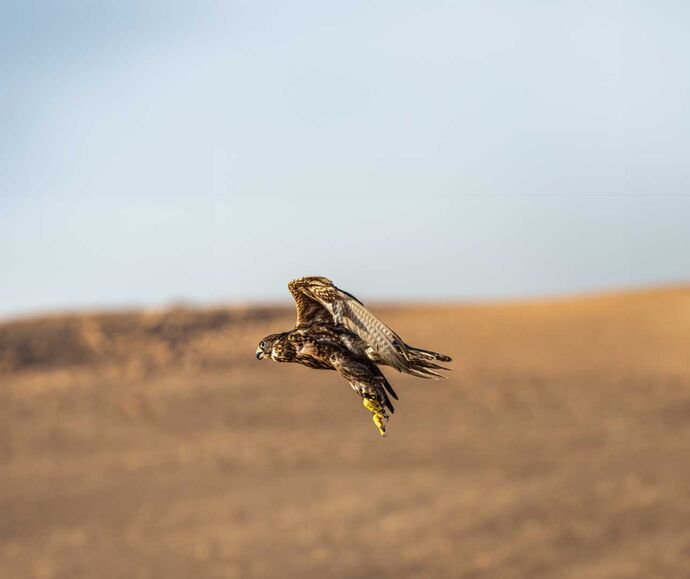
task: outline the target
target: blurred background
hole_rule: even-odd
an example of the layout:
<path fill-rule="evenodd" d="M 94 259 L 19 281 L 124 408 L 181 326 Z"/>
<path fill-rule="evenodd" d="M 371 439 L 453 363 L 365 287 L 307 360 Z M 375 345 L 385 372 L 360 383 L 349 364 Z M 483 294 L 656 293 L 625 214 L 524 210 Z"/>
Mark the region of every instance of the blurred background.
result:
<path fill-rule="evenodd" d="M 690 444 L 690 59 L 690 6 L 677 2 L 361 2 L 326 2 L 0 1 L 0 576 L 5 577 L 444 577 L 683 577 L 690 566 L 690 506 L 687 485 Z M 388 372 L 401 397 L 386 440 L 381 440 L 348 385 L 337 375 L 255 361 L 258 340 L 295 323 L 286 283 L 301 275 L 325 275 L 364 301 L 410 343 L 454 355 L 451 379 L 431 384 Z"/>

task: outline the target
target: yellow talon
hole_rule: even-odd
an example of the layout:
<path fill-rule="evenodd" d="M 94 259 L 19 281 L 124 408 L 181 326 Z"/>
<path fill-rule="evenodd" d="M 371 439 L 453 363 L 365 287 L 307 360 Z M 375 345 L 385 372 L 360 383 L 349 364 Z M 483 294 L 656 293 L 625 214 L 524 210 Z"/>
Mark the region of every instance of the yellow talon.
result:
<path fill-rule="evenodd" d="M 380 435 L 384 437 L 386 436 L 385 423 L 388 417 L 385 413 L 385 411 L 377 401 L 365 398 L 363 402 L 364 407 L 372 413 L 372 418 L 379 431 Z"/>
<path fill-rule="evenodd" d="M 377 413 L 372 416 L 374 422 L 378 429 L 381 436 L 383 437 L 387 436 L 385 429 L 385 425 L 384 422 L 385 416 Z"/>

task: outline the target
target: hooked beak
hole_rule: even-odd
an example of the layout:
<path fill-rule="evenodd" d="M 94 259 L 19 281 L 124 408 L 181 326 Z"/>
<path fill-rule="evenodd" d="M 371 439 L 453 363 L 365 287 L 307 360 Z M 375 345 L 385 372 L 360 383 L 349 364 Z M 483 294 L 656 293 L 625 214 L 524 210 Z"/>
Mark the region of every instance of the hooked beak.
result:
<path fill-rule="evenodd" d="M 262 350 L 259 348 L 257 348 L 256 353 L 256 358 L 257 360 L 261 360 L 262 359 L 264 355 Z"/>

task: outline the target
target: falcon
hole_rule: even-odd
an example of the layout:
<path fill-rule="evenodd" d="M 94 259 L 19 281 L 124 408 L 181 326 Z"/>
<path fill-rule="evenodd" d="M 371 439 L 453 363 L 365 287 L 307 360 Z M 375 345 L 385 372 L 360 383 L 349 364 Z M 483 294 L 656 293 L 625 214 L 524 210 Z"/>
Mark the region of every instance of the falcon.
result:
<path fill-rule="evenodd" d="M 390 397 L 397 400 L 398 396 L 378 366 L 389 366 L 401 372 L 425 379 L 446 378 L 436 370 L 450 370 L 436 363 L 452 361 L 448 356 L 408 345 L 389 327 L 374 315 L 353 295 L 335 286 L 331 280 L 318 276 L 298 278 L 288 283 L 288 288 L 296 303 L 297 315 L 295 328 L 289 331 L 270 335 L 262 339 L 256 351 L 256 359 L 298 363 L 314 369 L 334 370 L 340 373 L 362 399 L 364 407 L 371 412 L 373 420 L 381 436 L 386 436 L 386 427 L 389 417 L 394 411 Z"/>

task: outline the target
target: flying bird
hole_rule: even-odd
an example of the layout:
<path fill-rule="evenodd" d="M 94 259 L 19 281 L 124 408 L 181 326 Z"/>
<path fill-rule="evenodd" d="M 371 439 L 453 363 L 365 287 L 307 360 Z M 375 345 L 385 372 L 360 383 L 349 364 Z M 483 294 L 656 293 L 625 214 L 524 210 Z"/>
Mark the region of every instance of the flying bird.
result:
<path fill-rule="evenodd" d="M 386 436 L 386 424 L 394 409 L 390 396 L 397 400 L 398 396 L 378 366 L 389 366 L 401 372 L 427 379 L 445 378 L 436 370 L 450 370 L 436 363 L 452 361 L 449 356 L 411 346 L 405 343 L 400 336 L 375 316 L 353 295 L 335 286 L 332 281 L 324 277 L 312 276 L 299 278 L 289 282 L 288 287 L 296 303 L 297 317 L 295 328 L 289 331 L 270 335 L 262 339 L 256 351 L 256 359 L 269 358 L 277 362 L 295 362 L 314 369 L 335 370 L 341 374 L 362 399 L 364 407 L 369 410 L 381 436 Z"/>

